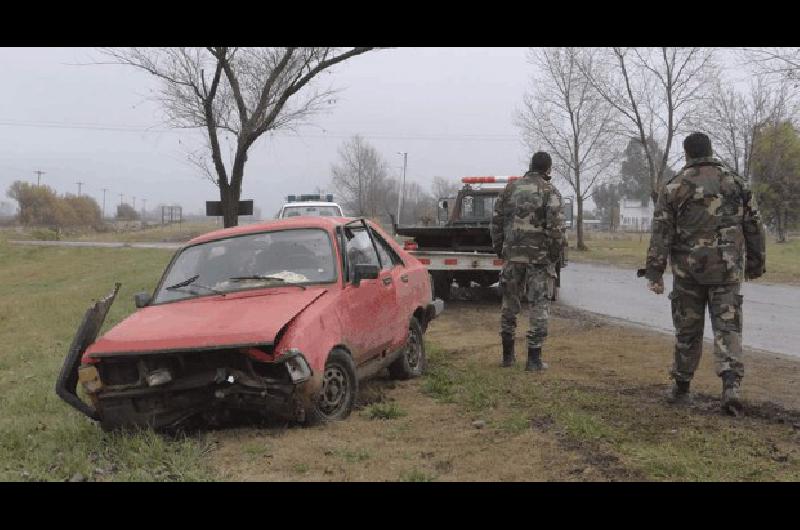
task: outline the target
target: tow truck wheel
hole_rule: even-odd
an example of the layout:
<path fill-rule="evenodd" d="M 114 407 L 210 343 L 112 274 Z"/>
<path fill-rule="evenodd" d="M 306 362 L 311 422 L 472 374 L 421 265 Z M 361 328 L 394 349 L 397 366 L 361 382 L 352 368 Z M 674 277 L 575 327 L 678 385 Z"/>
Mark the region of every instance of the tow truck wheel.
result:
<path fill-rule="evenodd" d="M 391 377 L 397 379 L 408 379 L 420 376 L 425 372 L 427 365 L 427 361 L 424 348 L 423 335 L 420 324 L 416 318 L 412 318 L 409 327 L 409 333 L 406 345 L 403 352 L 388 368 Z"/>
<path fill-rule="evenodd" d="M 348 417 L 354 406 L 358 388 L 358 383 L 355 370 L 355 366 L 349 354 L 344 349 L 334 348 L 329 355 L 324 369 L 322 387 L 313 407 L 306 414 L 306 424 L 312 425 L 342 420 Z"/>
<path fill-rule="evenodd" d="M 446 275 L 438 273 L 432 273 L 434 284 L 434 296 L 443 300 L 444 301 L 450 301 L 451 285 L 452 281 Z"/>

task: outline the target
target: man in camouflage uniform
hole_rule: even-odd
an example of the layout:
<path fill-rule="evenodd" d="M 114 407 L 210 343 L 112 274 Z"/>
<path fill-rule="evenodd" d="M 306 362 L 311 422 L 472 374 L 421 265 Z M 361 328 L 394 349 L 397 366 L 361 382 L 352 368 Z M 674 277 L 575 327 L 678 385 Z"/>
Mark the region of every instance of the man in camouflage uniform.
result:
<path fill-rule="evenodd" d="M 708 305 L 714 337 L 714 351 L 717 375 L 723 380 L 722 407 L 726 412 L 737 414 L 741 409 L 739 387 L 744 371 L 742 360 L 742 298 L 740 288 L 742 280 L 759 278 L 765 271 L 765 236 L 754 198 L 744 181 L 726 168 L 713 156 L 709 138 L 701 133 L 693 133 L 684 140 L 686 166 L 666 183 L 660 191 L 655 209 L 645 277 L 649 280 L 649 289 L 659 295 L 664 292 L 663 275 L 669 255 L 673 274 L 674 289 L 670 295 L 676 340 L 671 376 L 675 381 L 668 398 L 670 402 L 690 402 L 689 386 L 702 354 L 705 309 Z"/>
<path fill-rule="evenodd" d="M 527 371 L 539 371 L 547 368 L 547 364 L 542 362 L 541 349 L 547 334 L 549 302 L 556 275 L 555 266 L 561 251 L 564 224 L 563 203 L 560 193 L 550 182 L 551 156 L 544 152 L 537 152 L 532 158 L 529 170 L 523 178 L 509 183 L 496 202 L 491 227 L 491 236 L 496 254 L 505 261 L 501 274 L 500 285 L 502 293 L 501 334 L 503 351 L 502 366 L 512 366 L 515 360 L 514 345 L 517 314 L 521 311 L 520 298 L 527 291 L 530 313 L 529 318 Z"/>

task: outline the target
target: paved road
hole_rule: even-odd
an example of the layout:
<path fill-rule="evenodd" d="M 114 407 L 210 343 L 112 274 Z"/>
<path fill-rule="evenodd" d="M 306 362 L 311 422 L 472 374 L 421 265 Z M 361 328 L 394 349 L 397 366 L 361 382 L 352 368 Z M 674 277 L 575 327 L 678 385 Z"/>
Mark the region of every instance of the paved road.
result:
<path fill-rule="evenodd" d="M 139 243 L 107 242 L 75 241 L 9 241 L 9 243 L 20 245 L 41 246 L 72 247 L 120 248 L 128 247 L 135 248 L 179 249 L 184 243 L 160 242 Z"/>
<path fill-rule="evenodd" d="M 582 263 L 571 262 L 562 272 L 562 287 L 560 293 L 562 303 L 583 309 L 640 324 L 673 334 L 670 306 L 667 296 L 672 287 L 672 275 L 665 275 L 665 294 L 658 296 L 647 290 L 647 280 L 636 277 L 636 270 Z M 800 357 L 800 287 L 748 283 L 743 284 L 744 315 L 743 344 L 750 347 Z M 710 322 L 706 313 L 705 338 L 712 338 Z"/>

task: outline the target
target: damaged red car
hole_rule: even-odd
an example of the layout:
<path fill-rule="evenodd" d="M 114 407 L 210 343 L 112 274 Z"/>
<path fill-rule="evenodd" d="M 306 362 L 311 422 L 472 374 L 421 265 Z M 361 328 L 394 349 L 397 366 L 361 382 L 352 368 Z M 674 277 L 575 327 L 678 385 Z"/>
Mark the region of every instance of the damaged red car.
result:
<path fill-rule="evenodd" d="M 352 411 L 360 381 L 385 368 L 395 378 L 411 378 L 424 373 L 426 362 L 423 335 L 430 321 L 443 311 L 443 301 L 432 298 L 432 285 L 426 268 L 376 225 L 362 219 L 303 217 L 219 230 L 193 239 L 175 254 L 152 295 L 143 292 L 135 296 L 138 310 L 97 339 L 97 335 L 120 286 L 88 309 L 66 358 L 55 388 L 61 398 L 106 428 L 131 427 L 175 428 L 195 420 L 213 423 L 239 410 L 307 423 L 344 419 Z M 78 384 L 82 385 L 87 397 L 78 396 Z"/>

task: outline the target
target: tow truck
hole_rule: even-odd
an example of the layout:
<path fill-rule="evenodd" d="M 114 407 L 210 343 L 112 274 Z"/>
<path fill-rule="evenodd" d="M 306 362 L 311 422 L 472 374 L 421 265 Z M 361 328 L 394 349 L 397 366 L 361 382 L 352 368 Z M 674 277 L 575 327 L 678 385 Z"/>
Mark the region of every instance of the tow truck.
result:
<path fill-rule="evenodd" d="M 496 200 L 509 182 L 523 177 L 517 176 L 477 176 L 461 178 L 463 186 L 455 198 L 439 198 L 437 226 L 394 226 L 395 234 L 405 237 L 404 248 L 427 266 L 434 283 L 435 296 L 446 301 L 451 298 L 451 289 L 454 281 L 460 287 L 472 287 L 473 282 L 484 288 L 492 286 L 498 282 L 504 262 L 494 252 L 491 239 L 490 226 Z M 565 233 L 564 246 L 560 261 L 556 264 L 557 280 L 552 299 L 557 300 L 560 283 L 560 271 L 567 263 L 567 244 Z M 571 198 L 564 198 L 564 209 L 567 229 L 572 228 L 573 210 Z"/>

